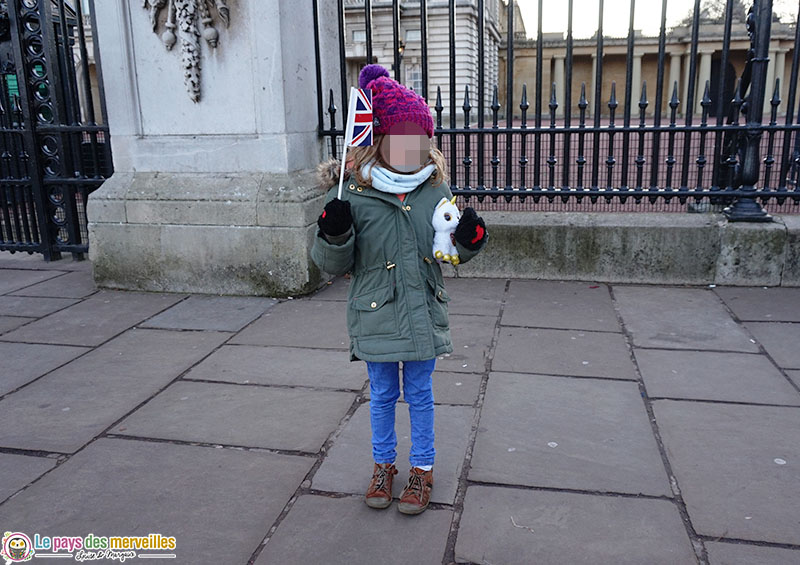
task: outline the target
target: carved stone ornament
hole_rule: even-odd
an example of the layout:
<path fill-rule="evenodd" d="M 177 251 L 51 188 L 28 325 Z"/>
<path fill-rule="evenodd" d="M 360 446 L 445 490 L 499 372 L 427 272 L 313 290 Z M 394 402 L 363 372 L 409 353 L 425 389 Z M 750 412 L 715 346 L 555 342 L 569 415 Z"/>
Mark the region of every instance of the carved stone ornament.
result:
<path fill-rule="evenodd" d="M 211 48 L 216 48 L 218 42 L 219 34 L 213 23 L 211 12 L 213 8 L 220 20 L 224 23 L 226 28 L 229 26 L 229 10 L 226 0 L 143 0 L 143 8 L 148 9 L 154 33 L 157 33 L 160 11 L 168 5 L 168 12 L 161 39 L 167 50 L 171 50 L 179 37 L 181 46 L 181 63 L 184 73 L 184 83 L 188 93 L 193 102 L 198 102 L 200 98 L 200 37 L 206 40 Z"/>

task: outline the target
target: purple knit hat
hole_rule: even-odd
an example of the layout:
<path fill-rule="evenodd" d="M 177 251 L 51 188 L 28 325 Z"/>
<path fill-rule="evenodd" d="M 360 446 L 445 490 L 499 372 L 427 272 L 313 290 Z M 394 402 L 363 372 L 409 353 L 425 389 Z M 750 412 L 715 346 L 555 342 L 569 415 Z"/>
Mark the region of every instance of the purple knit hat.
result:
<path fill-rule="evenodd" d="M 372 89 L 373 117 L 373 129 L 376 134 L 387 134 L 391 126 L 396 123 L 406 121 L 415 123 L 422 127 L 430 139 L 433 135 L 434 124 L 431 112 L 425 99 L 417 93 L 391 78 L 387 69 L 377 64 L 368 64 L 361 70 L 359 78 L 359 89 Z"/>

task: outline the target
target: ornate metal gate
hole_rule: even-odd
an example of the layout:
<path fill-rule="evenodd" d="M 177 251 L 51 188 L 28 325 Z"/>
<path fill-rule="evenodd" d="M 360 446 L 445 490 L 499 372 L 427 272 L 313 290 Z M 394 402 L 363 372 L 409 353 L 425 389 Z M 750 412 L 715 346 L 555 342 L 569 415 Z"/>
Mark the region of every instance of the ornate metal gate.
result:
<path fill-rule="evenodd" d="M 94 36 L 94 0 L 0 0 L 0 250 L 40 252 L 46 261 L 61 259 L 61 252 L 71 252 L 77 261 L 88 251 L 86 208 L 87 197 L 113 172 L 99 53 Z"/>

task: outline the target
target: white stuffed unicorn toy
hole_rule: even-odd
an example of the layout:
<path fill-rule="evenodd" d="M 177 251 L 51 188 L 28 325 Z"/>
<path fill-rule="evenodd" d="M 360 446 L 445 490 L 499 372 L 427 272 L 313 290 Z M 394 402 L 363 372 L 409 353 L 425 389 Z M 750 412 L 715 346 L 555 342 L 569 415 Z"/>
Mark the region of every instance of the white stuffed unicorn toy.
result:
<path fill-rule="evenodd" d="M 433 227 L 435 232 L 433 244 L 433 255 L 440 262 L 448 262 L 454 265 L 459 265 L 459 258 L 457 250 L 451 239 L 451 235 L 455 230 L 458 224 L 460 217 L 460 212 L 455 204 L 456 198 L 455 196 L 450 200 L 443 197 L 439 202 L 435 208 L 432 220 Z"/>

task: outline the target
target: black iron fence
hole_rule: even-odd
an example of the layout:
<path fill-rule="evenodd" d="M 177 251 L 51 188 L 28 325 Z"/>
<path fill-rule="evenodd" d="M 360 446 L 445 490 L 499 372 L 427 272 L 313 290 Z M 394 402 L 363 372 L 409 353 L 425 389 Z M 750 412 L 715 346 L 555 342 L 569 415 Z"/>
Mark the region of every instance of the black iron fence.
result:
<path fill-rule="evenodd" d="M 800 60 L 800 22 L 794 22 L 787 97 L 782 101 L 780 78 L 767 85 L 773 7 L 771 0 L 755 0 L 741 25 L 746 30 L 733 30 L 735 0 L 727 0 L 722 20 L 721 58 L 714 63 L 722 76 L 711 76 L 698 90 L 696 83 L 701 4 L 695 0 L 691 20 L 691 39 L 687 73 L 688 83 L 680 90 L 676 81 L 665 88 L 667 0 L 661 1 L 655 86 L 644 81 L 634 85 L 634 50 L 639 39 L 634 29 L 635 0 L 630 5 L 624 76 L 619 76 L 624 105 L 619 103 L 616 80 L 603 92 L 604 69 L 603 0 L 599 0 L 598 26 L 595 41 L 594 92 L 583 83 L 574 85 L 573 0 L 567 1 L 568 19 L 564 49 L 563 108 L 559 110 L 558 83 L 543 87 L 542 0 L 538 2 L 534 104 L 530 103 L 524 83 L 517 113 L 513 96 L 505 95 L 504 126 L 500 122 L 501 103 L 496 82 L 491 87 L 491 104 L 485 109 L 485 40 L 477 41 L 477 96 L 466 86 L 456 109 L 455 0 L 402 2 L 404 8 L 418 12 L 421 41 L 421 94 L 433 103 L 436 144 L 448 159 L 451 190 L 466 200 L 505 204 L 507 209 L 517 209 L 527 199 L 536 205 L 547 202 L 550 209 L 568 209 L 576 203 L 590 202 L 590 209 L 607 209 L 594 203 L 616 203 L 616 209 L 667 209 L 670 202 L 717 205 L 730 220 L 765 221 L 772 219 L 758 202 L 775 211 L 800 213 L 800 108 L 795 108 Z M 347 106 L 348 83 L 344 17 L 363 13 L 365 47 L 360 66 L 374 61 L 372 17 L 373 8 L 387 9 L 389 2 L 362 0 L 338 0 L 340 90 L 337 108 L 333 87 L 325 89 L 317 72 L 319 135 L 327 139 L 328 155 L 339 158 L 344 131 L 337 124 L 337 113 Z M 442 87 L 437 85 L 434 100 L 428 97 L 428 4 L 448 7 L 449 49 L 449 125 L 443 124 Z M 505 34 L 505 93 L 514 93 L 515 29 L 514 0 L 507 0 Z M 391 1 L 394 79 L 400 80 L 400 0 Z M 733 31 L 741 35 L 746 31 L 748 43 L 742 72 L 737 77 L 730 62 Z M 476 13 L 478 38 L 484 38 L 487 3 L 496 7 L 493 0 L 471 0 Z M 686 92 L 685 110 L 678 118 L 681 92 Z M 320 62 L 318 25 L 315 31 L 318 70 Z M 702 93 L 698 104 L 694 92 Z M 312 3 L 317 18 L 317 0 Z"/>
<path fill-rule="evenodd" d="M 77 260 L 88 250 L 86 211 L 87 197 L 113 172 L 99 54 L 92 32 L 95 28 L 93 2 L 59 0 L 0 0 L 0 250 L 40 252 L 46 261 L 60 258 L 62 252 L 71 252 Z M 89 13 L 84 13 L 83 7 L 88 5 Z"/>

